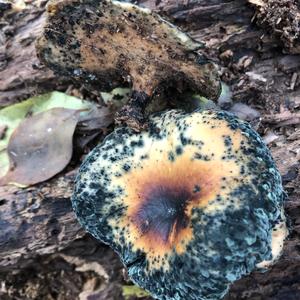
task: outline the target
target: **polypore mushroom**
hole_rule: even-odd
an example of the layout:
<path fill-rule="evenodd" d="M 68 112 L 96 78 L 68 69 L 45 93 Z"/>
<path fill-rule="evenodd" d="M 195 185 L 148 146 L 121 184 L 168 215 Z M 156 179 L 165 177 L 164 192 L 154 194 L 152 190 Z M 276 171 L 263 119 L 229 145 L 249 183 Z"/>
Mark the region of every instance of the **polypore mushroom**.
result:
<path fill-rule="evenodd" d="M 60 74 L 79 78 L 96 85 L 100 91 L 109 91 L 116 87 L 129 83 L 133 90 L 131 100 L 119 113 L 117 119 L 119 123 L 125 122 L 137 130 L 143 127 L 145 107 L 155 95 L 163 93 L 167 89 L 172 88 L 180 92 L 187 90 L 193 91 L 212 99 L 216 99 L 220 91 L 220 84 L 215 66 L 196 51 L 204 45 L 193 40 L 186 34 L 151 11 L 126 2 L 104 0 L 100 1 L 90 0 L 81 1 L 77 0 L 50 1 L 47 7 L 48 19 L 43 34 L 37 42 L 37 51 L 41 60 L 51 68 Z"/>
<path fill-rule="evenodd" d="M 197 111 L 190 114 L 174 110 L 150 116 L 148 131 L 137 133 L 127 127 L 117 129 L 112 133 L 88 155 L 79 171 L 72 201 L 74 209 L 82 226 L 97 239 L 109 245 L 116 251 L 127 268 L 130 278 L 138 285 L 147 290 L 157 299 L 182 299 L 186 300 L 207 299 L 221 299 L 227 291 L 230 284 L 256 268 L 262 268 L 275 261 L 280 254 L 287 231 L 283 211 L 284 194 L 279 173 L 267 148 L 260 137 L 248 124 L 225 112 L 207 111 Z"/>

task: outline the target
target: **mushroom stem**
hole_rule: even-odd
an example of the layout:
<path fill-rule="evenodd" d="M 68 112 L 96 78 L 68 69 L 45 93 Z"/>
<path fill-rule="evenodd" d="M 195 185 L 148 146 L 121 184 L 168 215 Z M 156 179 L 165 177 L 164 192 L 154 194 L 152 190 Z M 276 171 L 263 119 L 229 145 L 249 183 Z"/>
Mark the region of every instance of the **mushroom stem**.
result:
<path fill-rule="evenodd" d="M 144 129 L 146 129 L 147 125 L 145 122 L 144 112 L 151 99 L 151 97 L 144 92 L 134 91 L 133 91 L 130 99 L 128 103 L 124 106 L 122 108 L 116 115 L 116 116 L 115 120 L 117 124 L 125 124 L 132 128 L 134 131 L 138 132 Z"/>

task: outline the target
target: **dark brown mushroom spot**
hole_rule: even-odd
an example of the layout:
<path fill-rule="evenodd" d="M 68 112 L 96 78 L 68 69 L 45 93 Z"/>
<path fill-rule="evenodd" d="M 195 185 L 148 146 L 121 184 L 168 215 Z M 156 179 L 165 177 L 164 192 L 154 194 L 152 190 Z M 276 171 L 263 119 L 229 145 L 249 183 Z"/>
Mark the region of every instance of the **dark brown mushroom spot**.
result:
<path fill-rule="evenodd" d="M 189 226 L 190 220 L 187 210 L 187 206 L 192 202 L 198 200 L 199 196 L 199 192 L 194 192 L 193 190 L 189 190 L 185 187 L 167 186 L 159 185 L 157 186 L 151 186 L 145 191 L 144 198 L 135 215 L 133 220 L 142 235 L 147 235 L 152 236 L 152 239 L 157 239 L 163 244 L 172 244 L 181 231 Z"/>

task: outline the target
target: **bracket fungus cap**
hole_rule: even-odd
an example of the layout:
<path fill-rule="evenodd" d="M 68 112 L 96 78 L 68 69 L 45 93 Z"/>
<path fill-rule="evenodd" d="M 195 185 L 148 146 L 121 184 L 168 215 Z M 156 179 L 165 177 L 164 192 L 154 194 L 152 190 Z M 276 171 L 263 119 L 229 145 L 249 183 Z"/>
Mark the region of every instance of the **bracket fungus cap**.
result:
<path fill-rule="evenodd" d="M 76 182 L 72 203 L 77 216 L 82 226 L 96 238 L 111 246 L 119 255 L 133 281 L 141 287 L 147 290 L 157 299 L 183 299 L 188 300 L 205 299 L 221 299 L 226 293 L 231 283 L 257 268 L 266 267 L 278 258 L 287 233 L 283 208 L 284 193 L 279 173 L 275 166 L 269 151 L 257 133 L 245 122 L 226 112 L 218 111 L 197 111 L 190 114 L 179 111 L 174 110 L 150 116 L 148 131 L 136 133 L 127 127 L 117 129 L 112 133 L 88 155 L 80 169 Z"/>
<path fill-rule="evenodd" d="M 80 79 L 95 85 L 102 91 L 109 91 L 115 88 L 130 83 L 133 93 L 131 106 L 124 108 L 118 116 L 119 121 L 131 119 L 127 124 L 142 122 L 145 109 L 155 94 L 160 94 L 171 88 L 181 93 L 186 90 L 195 92 L 211 99 L 217 99 L 220 93 L 221 87 L 216 66 L 197 52 L 204 45 L 197 42 L 155 13 L 147 9 L 125 2 L 105 0 L 53 0 L 47 4 L 48 17 L 42 36 L 37 40 L 37 52 L 41 61 L 60 74 Z"/>

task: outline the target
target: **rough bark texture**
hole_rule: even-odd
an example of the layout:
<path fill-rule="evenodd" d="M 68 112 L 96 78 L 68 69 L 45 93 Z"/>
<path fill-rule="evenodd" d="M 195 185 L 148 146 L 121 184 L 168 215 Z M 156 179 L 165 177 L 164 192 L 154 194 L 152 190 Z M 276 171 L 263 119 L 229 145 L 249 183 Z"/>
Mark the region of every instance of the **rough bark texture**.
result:
<path fill-rule="evenodd" d="M 300 299 L 300 177 L 298 173 L 300 156 L 300 94 L 299 90 L 300 58 L 297 54 L 297 39 L 285 46 L 282 41 L 289 35 L 281 36 L 278 31 L 269 29 L 277 22 L 259 19 L 265 17 L 261 5 L 262 1 L 231 0 L 140 0 L 141 5 L 149 7 L 170 18 L 197 39 L 204 41 L 208 47 L 206 52 L 220 67 L 222 78 L 231 88 L 234 101 L 246 103 L 260 112 L 260 117 L 254 125 L 270 147 L 283 178 L 284 185 L 289 197 L 286 203 L 286 210 L 290 223 L 290 235 L 285 244 L 283 256 L 269 271 L 263 274 L 256 272 L 242 279 L 233 285 L 225 300 L 242 299 L 261 300 L 266 299 L 287 300 Z M 48 182 L 23 190 L 12 187 L 0 187 L 0 278 L 1 284 L 0 299 L 89 299 L 121 299 L 121 285 L 125 282 L 122 275 L 122 268 L 115 254 L 105 246 L 95 241 L 81 230 L 71 209 L 70 198 L 75 171 L 65 172 Z M 1 24 L 0 43 L 0 107 L 14 103 L 43 90 L 66 89 L 71 81 L 56 76 L 44 67 L 40 65 L 36 57 L 33 43 L 41 28 L 44 18 L 44 3 L 38 7 L 34 4 L 17 14 L 11 14 L 3 18 Z M 295 5 L 294 1 L 282 1 L 283 9 L 287 9 L 285 5 Z M 264 1 L 271 5 L 275 1 Z M 94 91 L 90 90 L 88 95 L 93 95 Z"/>

